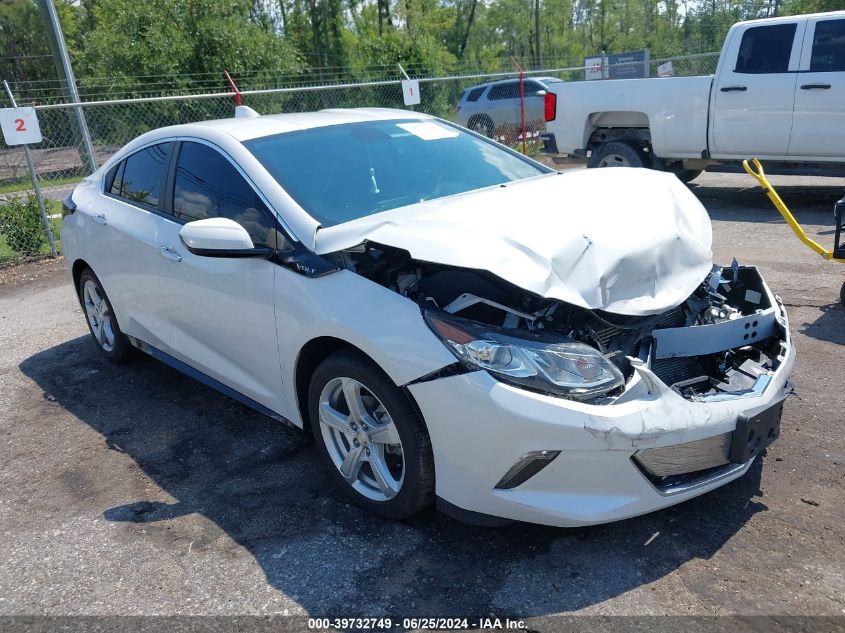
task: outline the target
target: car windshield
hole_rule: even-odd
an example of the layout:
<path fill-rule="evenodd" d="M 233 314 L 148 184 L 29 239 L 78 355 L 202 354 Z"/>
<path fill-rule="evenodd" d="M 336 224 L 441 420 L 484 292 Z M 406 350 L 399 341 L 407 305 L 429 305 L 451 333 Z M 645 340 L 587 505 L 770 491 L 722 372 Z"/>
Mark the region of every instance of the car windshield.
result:
<path fill-rule="evenodd" d="M 345 124 L 274 135 L 248 141 L 244 144 L 300 206 L 326 227 L 402 206 L 535 176 L 552 171 L 525 159 L 519 155 L 466 132 L 455 126 L 436 120 L 392 120 Z"/>

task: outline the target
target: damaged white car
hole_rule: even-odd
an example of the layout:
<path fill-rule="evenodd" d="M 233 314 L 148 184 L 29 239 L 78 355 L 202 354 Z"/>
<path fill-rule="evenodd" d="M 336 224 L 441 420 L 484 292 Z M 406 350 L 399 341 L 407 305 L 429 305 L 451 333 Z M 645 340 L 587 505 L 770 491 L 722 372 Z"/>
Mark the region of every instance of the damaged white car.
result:
<path fill-rule="evenodd" d="M 350 109 L 262 117 L 243 107 L 235 118 L 164 128 L 138 137 L 76 188 L 66 201 L 62 241 L 73 282 L 98 349 L 110 360 L 121 361 L 137 348 L 275 418 L 311 432 L 334 480 L 360 505 L 387 518 L 406 518 L 432 504 L 464 520 L 489 524 L 506 518 L 567 527 L 613 521 L 678 503 L 741 477 L 777 434 L 794 354 L 784 307 L 752 266 L 713 267 L 709 216 L 691 192 L 672 175 L 632 168 L 560 174 L 471 132 L 432 117 L 404 111 Z"/>

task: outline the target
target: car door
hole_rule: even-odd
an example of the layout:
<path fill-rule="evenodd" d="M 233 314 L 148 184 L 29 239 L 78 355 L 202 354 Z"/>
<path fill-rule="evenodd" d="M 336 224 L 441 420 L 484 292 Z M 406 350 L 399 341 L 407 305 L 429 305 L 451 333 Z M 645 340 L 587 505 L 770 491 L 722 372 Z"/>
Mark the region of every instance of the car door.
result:
<path fill-rule="evenodd" d="M 161 345 L 167 337 L 166 324 L 160 317 L 155 303 L 149 300 L 156 295 L 158 284 L 158 250 L 156 241 L 160 223 L 164 186 L 173 142 L 152 144 L 133 153 L 109 170 L 104 181 L 104 191 L 97 208 L 90 209 L 90 228 L 89 243 L 93 246 L 85 256 L 107 293 L 116 312 L 123 332 L 154 345 Z"/>
<path fill-rule="evenodd" d="M 545 88 L 540 82 L 532 80 L 525 80 L 524 87 L 525 121 L 527 130 L 530 132 L 536 129 L 544 123 L 544 118 Z"/>
<path fill-rule="evenodd" d="M 796 88 L 793 127 L 788 154 L 792 156 L 811 157 L 845 157 L 845 18 L 834 19 L 819 17 L 809 19 L 807 23 Z"/>
<path fill-rule="evenodd" d="M 158 247 L 168 270 L 162 276 L 160 301 L 169 321 L 171 338 L 165 351 L 201 372 L 276 412 L 283 411 L 283 396 L 274 311 L 274 277 L 277 266 L 267 258 L 198 256 L 190 252 L 178 236 L 184 223 L 211 217 L 225 217 L 240 223 L 249 233 L 255 245 L 276 248 L 278 228 L 276 219 L 260 195 L 236 164 L 218 148 L 200 141 L 182 141 L 175 150 L 166 206 L 168 217 L 158 236 Z"/>
<path fill-rule="evenodd" d="M 486 98 L 487 102 L 487 112 L 491 115 L 497 135 L 500 127 L 507 126 L 512 127 L 519 123 L 519 90 L 517 81 L 507 81 L 492 85 Z"/>
<path fill-rule="evenodd" d="M 789 145 L 792 123 L 796 77 L 805 21 L 797 20 L 734 29 L 729 35 L 715 80 L 711 123 L 710 151 L 713 156 L 785 156 Z"/>

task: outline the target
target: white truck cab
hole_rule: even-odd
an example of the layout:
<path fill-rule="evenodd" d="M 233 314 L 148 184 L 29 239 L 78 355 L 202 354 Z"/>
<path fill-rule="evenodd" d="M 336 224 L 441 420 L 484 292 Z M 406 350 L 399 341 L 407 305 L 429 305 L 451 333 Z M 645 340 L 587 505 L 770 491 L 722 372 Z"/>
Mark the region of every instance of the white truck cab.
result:
<path fill-rule="evenodd" d="M 546 150 L 588 158 L 588 166 L 643 166 L 674 171 L 682 180 L 689 181 L 709 165 L 751 157 L 791 163 L 845 163 L 845 11 L 748 21 L 735 24 L 726 35 L 715 76 L 617 80 L 551 84 L 548 99 L 554 100 L 554 108 L 547 108 Z"/>

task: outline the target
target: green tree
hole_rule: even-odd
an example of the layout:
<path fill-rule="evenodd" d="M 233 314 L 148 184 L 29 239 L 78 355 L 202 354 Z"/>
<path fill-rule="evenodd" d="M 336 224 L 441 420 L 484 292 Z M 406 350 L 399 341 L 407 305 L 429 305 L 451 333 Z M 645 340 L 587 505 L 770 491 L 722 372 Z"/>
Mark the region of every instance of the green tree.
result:
<path fill-rule="evenodd" d="M 237 71 L 260 69 L 281 72 L 295 71 L 301 67 L 301 60 L 294 46 L 275 32 L 271 23 L 251 0 L 146 0 L 141 11 L 136 0 L 100 0 L 88 3 L 93 13 L 89 18 L 93 28 L 85 38 L 79 66 L 83 83 L 98 84 L 105 77 L 118 84 L 121 77 L 141 79 L 141 87 L 161 88 L 165 77 L 168 92 L 194 85 L 201 74 L 208 88 L 225 89 L 224 70 Z"/>

